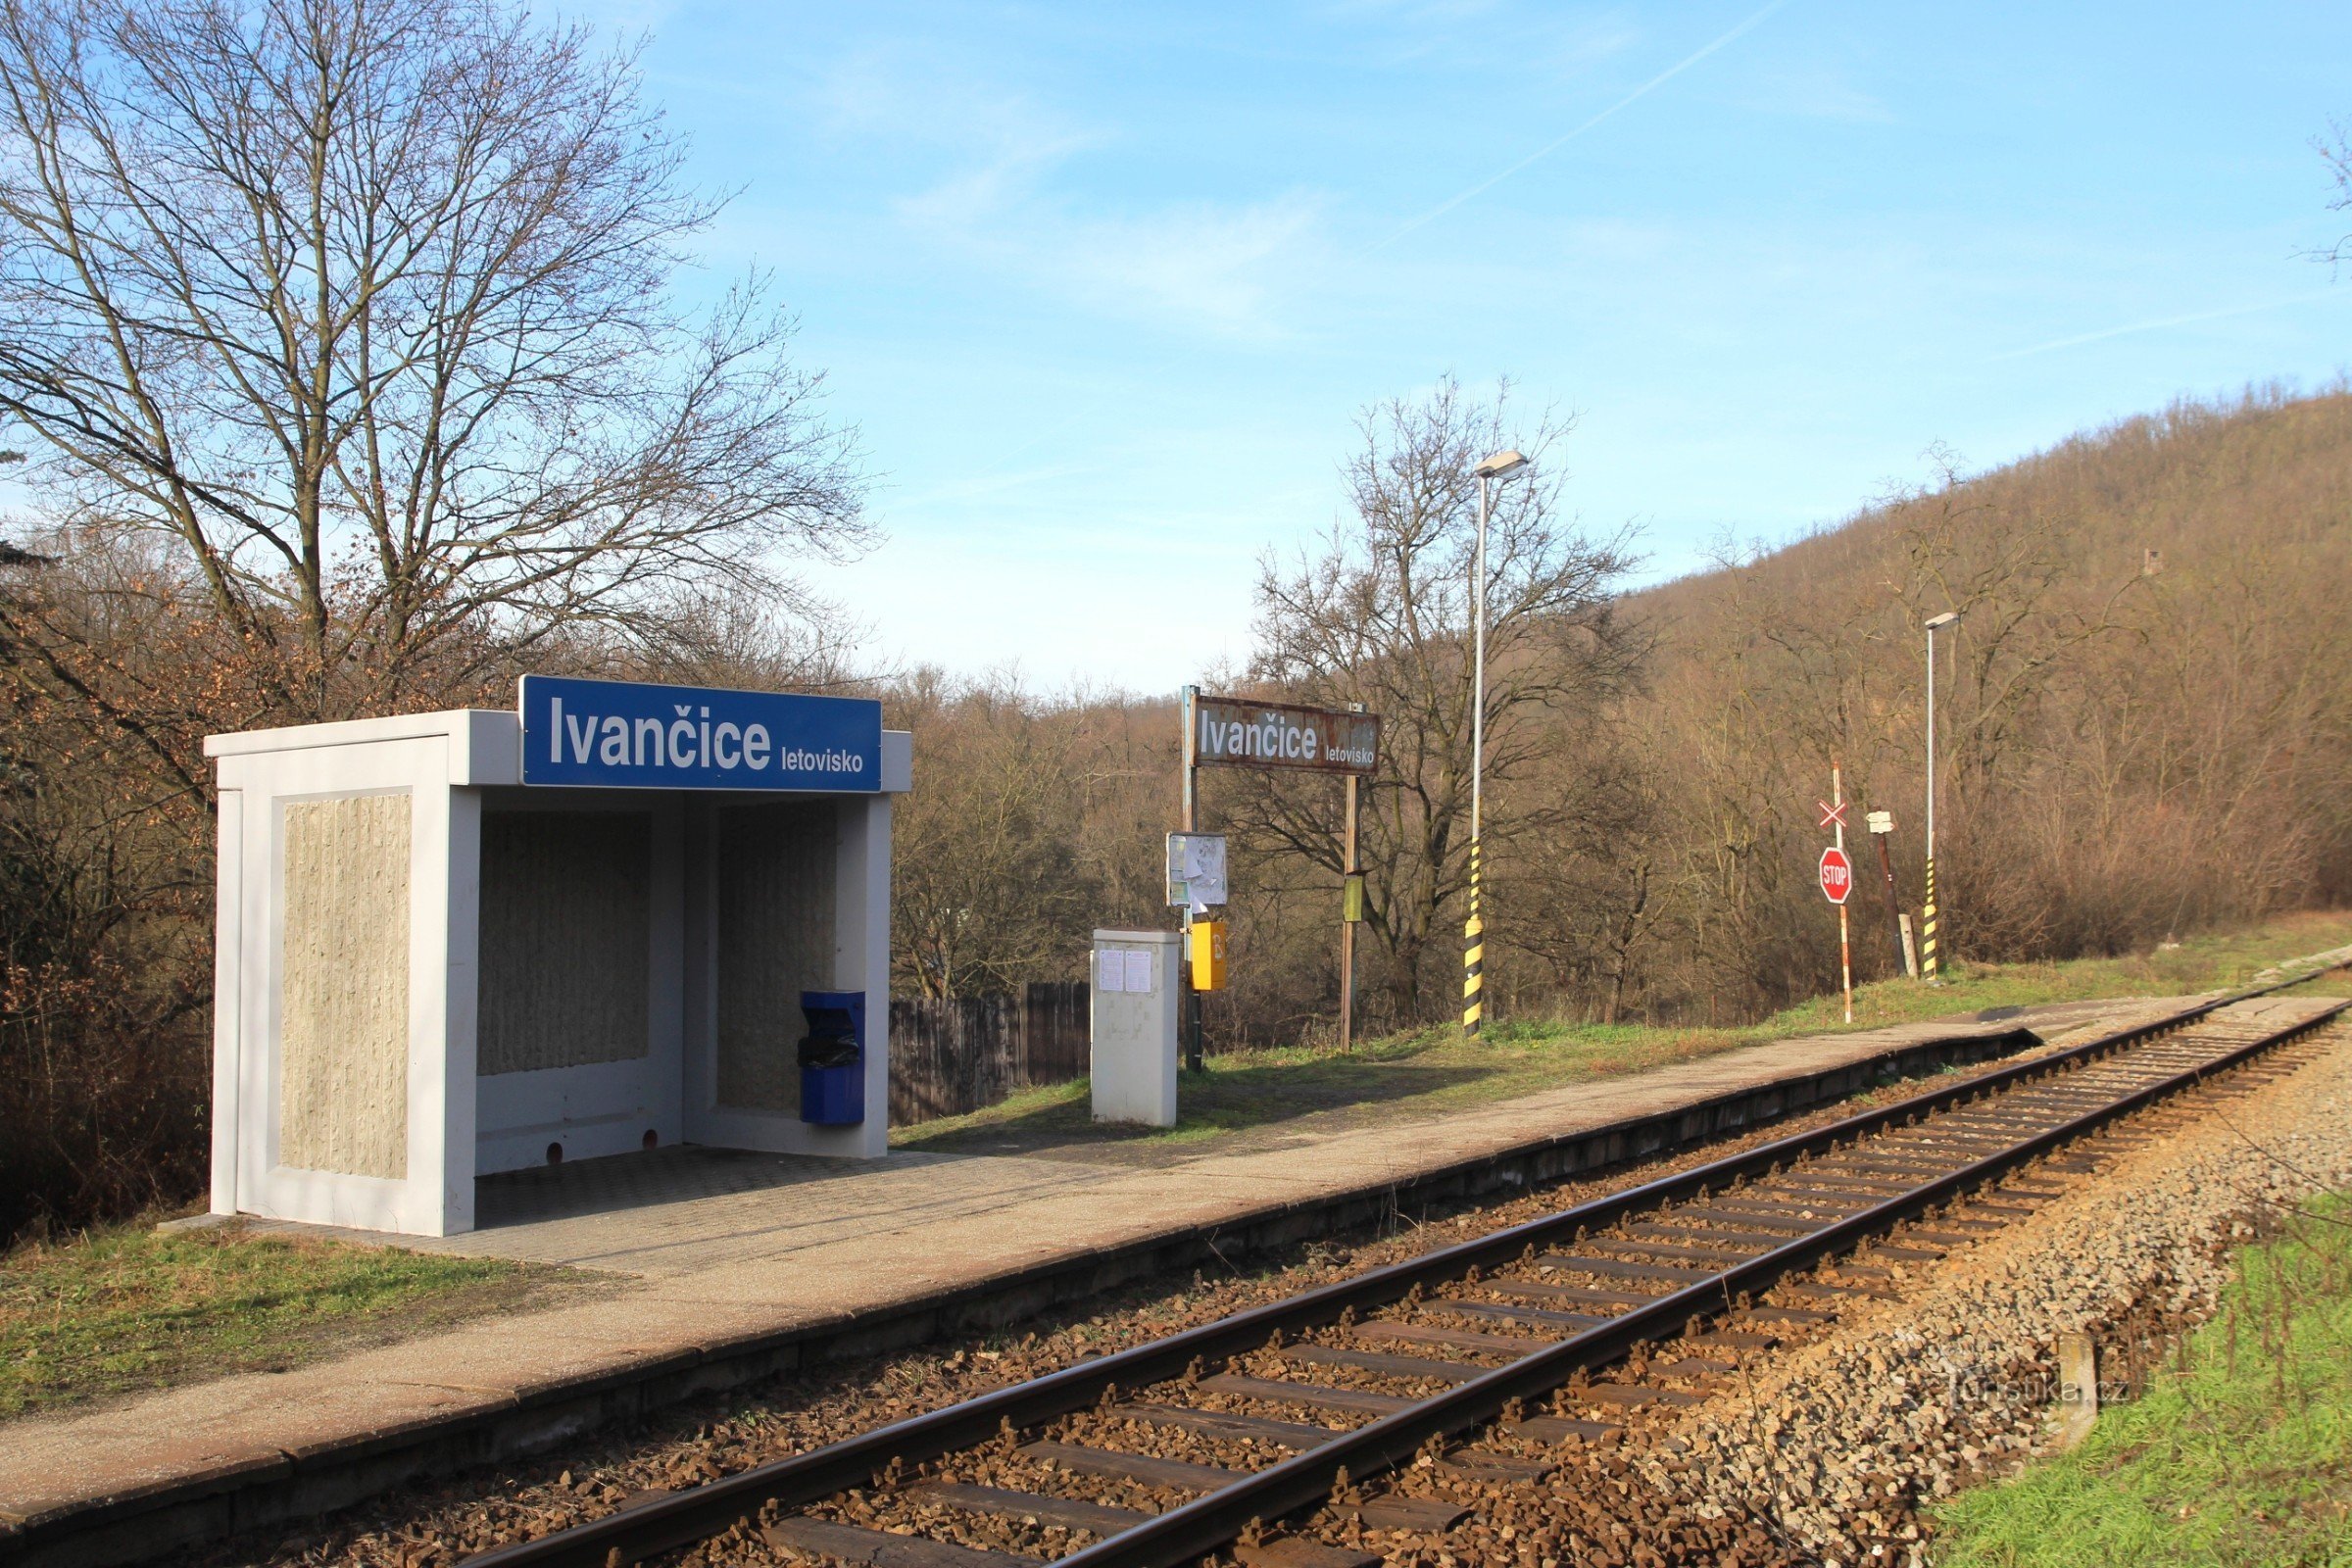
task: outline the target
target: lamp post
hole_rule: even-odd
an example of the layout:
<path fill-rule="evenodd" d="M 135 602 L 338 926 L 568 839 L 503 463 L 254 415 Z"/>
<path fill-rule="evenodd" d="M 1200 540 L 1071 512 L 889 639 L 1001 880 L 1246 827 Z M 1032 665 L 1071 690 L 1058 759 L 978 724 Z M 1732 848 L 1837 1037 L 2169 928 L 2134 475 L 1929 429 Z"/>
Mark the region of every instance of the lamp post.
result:
<path fill-rule="evenodd" d="M 1513 449 L 1490 455 L 1473 468 L 1479 487 L 1478 519 L 1474 567 L 1473 627 L 1474 661 L 1472 789 L 1472 814 L 1469 858 L 1470 885 L 1469 908 L 1465 926 L 1465 969 L 1462 1026 L 1466 1039 L 1480 1035 L 1483 1018 L 1483 943 L 1481 836 L 1483 800 L 1484 678 L 1487 596 L 1487 538 L 1491 484 L 1528 467 L 1528 459 Z"/>
<path fill-rule="evenodd" d="M 1938 930 L 1936 872 L 1936 759 L 1935 722 L 1936 632 L 1957 620 L 1957 612 L 1946 612 L 1924 622 L 1926 638 L 1926 858 L 1921 963 L 1921 976 L 1928 984 L 1939 984 Z"/>

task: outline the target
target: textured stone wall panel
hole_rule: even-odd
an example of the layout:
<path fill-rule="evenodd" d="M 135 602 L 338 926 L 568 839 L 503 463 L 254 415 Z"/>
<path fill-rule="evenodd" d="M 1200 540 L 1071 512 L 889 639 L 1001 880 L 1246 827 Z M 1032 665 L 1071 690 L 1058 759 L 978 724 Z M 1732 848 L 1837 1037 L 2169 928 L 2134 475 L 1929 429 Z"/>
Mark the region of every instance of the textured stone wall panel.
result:
<path fill-rule="evenodd" d="M 280 1081 L 279 1161 L 293 1168 L 391 1179 L 407 1176 L 412 797 L 404 793 L 290 803 L 284 807 L 284 915 L 279 1020 Z"/>
<path fill-rule="evenodd" d="M 717 1102 L 724 1107 L 795 1112 L 799 1107 L 796 1045 L 808 1030 L 799 996 L 805 989 L 833 989 L 836 846 L 835 808 L 829 803 L 780 803 L 725 808 L 719 812 L 717 859 Z"/>
<path fill-rule="evenodd" d="M 649 1052 L 652 817 L 644 811 L 495 811 L 483 819 L 477 1071 L 484 1075 L 645 1058 Z"/>

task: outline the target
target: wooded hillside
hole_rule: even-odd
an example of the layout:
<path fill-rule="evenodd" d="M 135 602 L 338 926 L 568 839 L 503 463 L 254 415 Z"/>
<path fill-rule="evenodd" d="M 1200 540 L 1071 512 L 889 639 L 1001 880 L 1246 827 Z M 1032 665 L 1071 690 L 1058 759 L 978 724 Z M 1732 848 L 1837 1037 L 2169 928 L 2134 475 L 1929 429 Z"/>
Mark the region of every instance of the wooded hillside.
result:
<path fill-rule="evenodd" d="M 2000 959 L 2110 952 L 2216 921 L 2352 894 L 2352 716 L 2339 588 L 2352 533 L 2352 392 L 2189 404 L 2077 438 L 2022 463 L 1891 498 L 1796 543 L 1655 588 L 1623 591 L 1637 542 L 1571 522 L 1575 438 L 1445 389 L 1428 402 L 1372 409 L 1343 472 L 1349 505 L 1329 535 L 1265 560 L 1252 667 L 1204 679 L 1211 688 L 1324 703 L 1362 698 L 1389 719 L 1382 774 L 1365 797 L 1370 917 L 1360 949 L 1359 1017 L 1374 1030 L 1448 1017 L 1456 1004 L 1467 845 L 1469 463 L 1503 445 L 1530 449 L 1547 485 L 1505 486 L 1497 503 L 1487 835 L 1489 1013 L 1734 1021 L 1836 985 L 1835 922 L 1815 888 L 1815 803 L 1839 757 L 1853 809 L 1891 808 L 1900 899 L 1920 902 L 1922 620 L 1958 610 L 1939 681 L 1944 785 L 1940 865 L 1948 953 Z M 5 1220 L 74 1220 L 199 1189 L 209 1070 L 210 817 L 197 743 L 205 730 L 313 715 L 271 707 L 183 562 L 150 541 L 56 527 L 16 534 L 36 552 L 0 559 L 0 1186 L 15 1197 Z M 1161 836 L 1177 820 L 1176 710 L 1169 696 L 1055 695 L 921 673 L 865 685 L 916 738 L 916 787 L 899 810 L 894 944 L 902 992 L 984 997 L 1081 976 L 1093 926 L 1161 923 Z M 1207 1010 L 1212 1045 L 1328 1040 L 1337 1006 L 1338 781 L 1228 771 L 1205 774 L 1203 825 L 1235 834 L 1233 984 Z M 679 605 L 644 642 L 582 624 L 509 648 L 486 626 L 460 676 L 370 699 L 357 663 L 333 683 L 339 711 L 492 702 L 520 666 L 749 685 L 857 686 L 829 650 L 722 597 Z M 1896 962 L 1871 847 L 1855 834 L 1857 972 L 1883 975 Z"/>
<path fill-rule="evenodd" d="M 2352 881 L 2352 710 L 2339 594 L 2352 528 L 2352 394 L 2268 391 L 2132 419 L 2001 468 L 1888 498 L 1793 544 L 1555 616 L 1588 634 L 1558 643 L 1533 617 L 1502 643 L 1500 689 L 1537 697 L 1490 715 L 1489 890 L 1488 992 L 1495 1010 L 1733 1021 L 1837 984 L 1835 921 L 1814 885 L 1832 756 L 1842 760 L 1855 827 L 1869 808 L 1891 809 L 1899 899 L 1916 914 L 1921 895 L 1923 620 L 1948 609 L 1962 617 L 1940 640 L 1940 864 L 1947 952 L 1998 959 L 2111 952 L 2223 919 L 2346 894 Z M 999 890 L 981 940 L 954 961 L 991 987 L 1078 975 L 1089 924 L 1156 918 L 1158 838 L 1176 814 L 1175 714 L 1169 702 L 1057 701 L 993 687 L 955 694 L 934 684 L 902 710 L 917 726 L 918 786 L 901 862 L 901 953 L 910 982 L 936 985 L 948 882 Z M 1211 1026 L 1231 1041 L 1316 1038 L 1336 1012 L 1337 782 L 1207 773 L 1204 825 L 1237 833 L 1234 987 L 1211 1005 Z M 1386 773 L 1371 797 L 1367 856 L 1375 904 L 1358 999 L 1377 1027 L 1447 1015 L 1457 988 L 1466 815 L 1432 836 L 1430 800 L 1461 784 L 1467 726 L 1425 719 L 1400 732 L 1393 712 Z M 1269 565 L 1257 667 L 1221 685 L 1260 695 L 1466 705 L 1461 598 L 1441 603 L 1408 680 L 1386 646 L 1354 650 L 1352 670 L 1298 662 L 1299 578 Z M 1874 852 L 1857 831 L 1856 961 L 1866 978 L 1898 962 Z M 1455 407 L 1459 452 L 1511 439 L 1509 420 Z M 1439 457 L 1376 420 L 1366 454 L 1410 465 Z M 1396 522 L 1358 487 L 1358 518 L 1375 551 L 1394 547 Z M 1610 659 L 1598 660 L 1591 629 L 1605 609 Z"/>
<path fill-rule="evenodd" d="M 1660 810 L 1632 863 L 1667 871 L 1665 894 L 1632 943 L 1642 996 L 1669 1007 L 1771 1004 L 1833 979 L 1812 870 L 1820 840 L 1810 813 L 1834 753 L 1846 762 L 1849 795 L 1894 812 L 1901 896 L 1917 906 L 1922 797 L 1923 619 L 1956 609 L 1938 683 L 1943 782 L 1939 843 L 1948 940 L 1961 954 L 2009 958 L 2108 952 L 2222 918 L 2343 893 L 2347 869 L 2345 630 L 2336 602 L 2352 527 L 2352 400 L 2340 391 L 2301 400 L 2271 392 L 2132 419 L 1990 473 L 1895 499 L 1787 549 L 1641 596 L 1659 632 L 1660 662 L 1649 692 L 1628 712 L 1660 785 Z M 1891 940 L 1868 945 L 1874 959 L 1892 959 Z"/>

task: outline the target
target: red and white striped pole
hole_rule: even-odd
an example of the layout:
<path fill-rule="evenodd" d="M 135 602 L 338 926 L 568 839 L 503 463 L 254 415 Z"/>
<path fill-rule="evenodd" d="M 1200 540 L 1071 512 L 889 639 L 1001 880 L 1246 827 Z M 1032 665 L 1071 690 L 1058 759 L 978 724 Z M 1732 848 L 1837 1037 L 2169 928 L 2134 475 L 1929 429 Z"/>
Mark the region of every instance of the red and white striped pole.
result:
<path fill-rule="evenodd" d="M 1838 906 L 1840 934 L 1840 952 L 1844 1005 L 1844 1022 L 1853 1023 L 1853 990 L 1851 973 L 1849 917 L 1845 903 L 1841 899 Z M 1841 768 L 1837 759 L 1833 758 L 1833 807 L 1838 808 L 1834 820 L 1836 848 L 1843 854 L 1843 827 L 1841 778 Z"/>

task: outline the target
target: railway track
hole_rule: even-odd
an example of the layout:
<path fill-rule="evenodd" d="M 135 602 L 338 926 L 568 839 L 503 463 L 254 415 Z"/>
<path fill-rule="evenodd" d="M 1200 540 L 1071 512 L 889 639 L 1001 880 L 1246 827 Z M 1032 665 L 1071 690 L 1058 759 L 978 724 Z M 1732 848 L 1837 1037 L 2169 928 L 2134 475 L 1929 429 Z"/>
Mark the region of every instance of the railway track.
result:
<path fill-rule="evenodd" d="M 1017 1568 L 1049 1555 L 1058 1568 L 1165 1568 L 1235 1544 L 1255 1568 L 1345 1568 L 1370 1559 L 1296 1538 L 1270 1539 L 1264 1527 L 1341 1495 L 1362 1499 L 1362 1482 L 1482 1429 L 1536 1443 L 1605 1439 L 1625 1411 L 1699 1398 L 1674 1385 L 1721 1364 L 1708 1359 L 1834 1321 L 1840 1300 L 1881 1293 L 1893 1266 L 1930 1260 L 2057 1195 L 2014 1176 L 2074 1141 L 2311 1032 L 2352 1006 L 2340 1001 L 2280 1022 L 2245 1005 L 2313 977 L 2307 974 L 2193 1006 L 2065 1051 L 1883 1106 L 1545 1216 L 466 1560 L 466 1568 L 615 1568 L 741 1530 L 791 1555 L 885 1568 Z M 1367 1527 L 1443 1531 L 1447 1503 L 1391 1496 L 1348 1503 Z M 1515 1445 L 1446 1453 L 1449 1466 L 1497 1478 L 1537 1467 Z M 939 1518 L 992 1523 L 1022 1551 L 982 1550 L 923 1530 Z M 1609 1382 L 1592 1374 L 1630 1364 L 1642 1375 Z"/>

